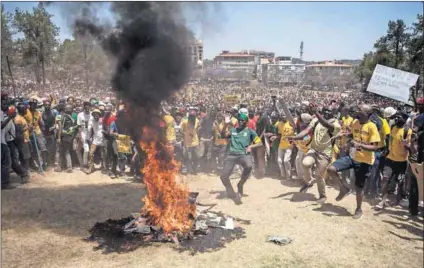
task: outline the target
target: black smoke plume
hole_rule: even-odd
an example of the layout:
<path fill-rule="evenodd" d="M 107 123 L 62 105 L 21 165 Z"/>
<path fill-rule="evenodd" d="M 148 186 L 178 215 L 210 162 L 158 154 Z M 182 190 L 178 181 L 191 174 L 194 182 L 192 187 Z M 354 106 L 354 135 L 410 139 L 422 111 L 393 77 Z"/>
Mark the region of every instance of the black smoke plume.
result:
<path fill-rule="evenodd" d="M 168 2 L 111 2 L 111 9 L 116 19 L 116 26 L 113 30 L 107 25 L 103 25 L 92 15 L 89 3 L 84 9 L 82 15 L 74 21 L 74 28 L 77 35 L 90 35 L 96 37 L 100 42 L 105 52 L 111 56 L 115 64 L 111 85 L 119 97 L 131 103 L 131 118 L 129 122 L 134 130 L 133 136 L 139 134 L 141 128 L 145 125 L 153 126 L 157 119 L 161 101 L 165 100 L 187 83 L 190 77 L 190 59 L 187 51 L 192 34 L 184 25 L 180 3 Z"/>

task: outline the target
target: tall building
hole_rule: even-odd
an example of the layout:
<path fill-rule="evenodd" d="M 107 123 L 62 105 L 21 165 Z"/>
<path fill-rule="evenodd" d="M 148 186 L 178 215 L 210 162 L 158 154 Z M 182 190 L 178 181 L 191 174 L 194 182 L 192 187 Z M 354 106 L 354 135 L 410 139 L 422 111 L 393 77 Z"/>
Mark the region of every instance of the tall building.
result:
<path fill-rule="evenodd" d="M 195 65 L 201 65 L 203 64 L 204 54 L 204 49 L 202 40 L 194 39 L 190 42 L 188 49 L 187 47 L 192 63 Z"/>

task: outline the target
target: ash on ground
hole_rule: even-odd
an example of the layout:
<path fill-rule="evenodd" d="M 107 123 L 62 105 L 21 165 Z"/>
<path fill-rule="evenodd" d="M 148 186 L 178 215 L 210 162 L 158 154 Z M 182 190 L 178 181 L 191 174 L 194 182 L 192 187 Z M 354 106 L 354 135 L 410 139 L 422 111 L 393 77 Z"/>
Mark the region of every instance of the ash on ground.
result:
<path fill-rule="evenodd" d="M 250 224 L 250 221 L 231 217 L 219 212 L 205 211 L 197 211 L 197 216 L 194 222 L 192 230 L 184 234 L 164 234 L 161 228 L 157 226 L 150 225 L 148 216 L 142 215 L 136 213 L 131 216 L 120 219 L 109 219 L 103 222 L 97 222 L 89 231 L 90 235 L 86 240 L 97 244 L 93 249 L 100 250 L 105 254 L 114 252 L 119 253 L 129 252 L 141 247 L 146 247 L 152 245 L 152 243 L 163 243 L 170 242 L 176 244 L 175 249 L 180 252 L 188 251 L 192 255 L 200 253 L 216 251 L 225 247 L 226 244 L 234 240 L 240 239 L 245 237 L 245 230 L 240 225 Z"/>

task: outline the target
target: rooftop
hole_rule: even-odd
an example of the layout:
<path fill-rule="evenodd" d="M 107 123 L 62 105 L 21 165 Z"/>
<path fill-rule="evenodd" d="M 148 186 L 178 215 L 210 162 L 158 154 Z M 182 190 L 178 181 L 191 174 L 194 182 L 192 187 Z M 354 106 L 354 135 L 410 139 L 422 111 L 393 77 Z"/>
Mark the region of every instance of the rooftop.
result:
<path fill-rule="evenodd" d="M 324 62 L 326 63 L 314 64 L 308 65 L 305 67 L 344 67 L 348 68 L 349 67 L 353 67 L 353 65 L 345 64 L 337 64 L 333 62 Z"/>

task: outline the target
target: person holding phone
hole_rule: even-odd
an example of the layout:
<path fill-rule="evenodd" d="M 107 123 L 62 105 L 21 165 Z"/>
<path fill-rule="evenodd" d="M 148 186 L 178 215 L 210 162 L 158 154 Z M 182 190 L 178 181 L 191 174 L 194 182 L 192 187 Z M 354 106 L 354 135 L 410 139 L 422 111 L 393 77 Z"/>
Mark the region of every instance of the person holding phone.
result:
<path fill-rule="evenodd" d="M 252 163 L 251 150 L 262 146 L 261 140 L 255 131 L 247 127 L 248 117 L 247 115 L 243 113 L 239 115 L 238 122 L 238 126 L 228 129 L 232 119 L 228 115 L 225 118 L 224 126 L 221 133 L 221 138 L 229 139 L 229 149 L 228 154 L 225 160 L 223 170 L 220 178 L 226 189 L 227 196 L 233 199 L 236 204 L 242 204 L 241 198 L 243 195 L 243 187 L 250 175 L 252 170 Z M 229 179 L 236 164 L 241 166 L 243 170 L 241 175 L 241 179 L 237 185 L 238 191 L 236 195 Z"/>

